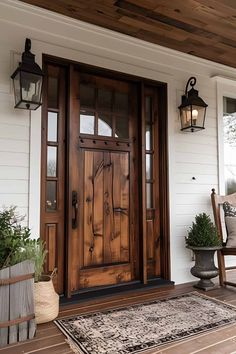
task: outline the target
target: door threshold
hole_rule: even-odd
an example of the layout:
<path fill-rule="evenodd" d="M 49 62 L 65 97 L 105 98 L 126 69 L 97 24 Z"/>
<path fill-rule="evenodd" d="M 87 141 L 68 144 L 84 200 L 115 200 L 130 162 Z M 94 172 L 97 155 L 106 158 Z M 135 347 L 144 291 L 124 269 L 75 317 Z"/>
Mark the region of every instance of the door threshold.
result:
<path fill-rule="evenodd" d="M 79 291 L 70 298 L 65 297 L 64 295 L 60 297 L 60 305 L 65 305 L 79 303 L 91 300 L 95 298 L 100 298 L 114 296 L 122 293 L 123 294 L 129 293 L 133 291 L 141 292 L 150 289 L 160 288 L 167 287 L 173 287 L 175 283 L 173 281 L 165 280 L 161 278 L 156 278 L 154 279 L 149 279 L 148 284 L 144 284 L 140 281 L 137 281 L 126 284 L 122 284 L 106 287 L 98 287 Z"/>

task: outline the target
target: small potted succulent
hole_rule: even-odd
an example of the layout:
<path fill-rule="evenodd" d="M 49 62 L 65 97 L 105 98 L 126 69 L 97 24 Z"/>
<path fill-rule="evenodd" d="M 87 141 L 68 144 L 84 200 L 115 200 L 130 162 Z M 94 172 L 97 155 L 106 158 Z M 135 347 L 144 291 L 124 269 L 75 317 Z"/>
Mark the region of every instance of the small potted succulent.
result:
<path fill-rule="evenodd" d="M 212 222 L 209 215 L 204 213 L 196 215 L 195 220 L 192 224 L 188 231 L 188 237 L 186 237 L 186 247 L 190 249 L 194 252 L 195 256 L 195 265 L 191 269 L 191 274 L 201 279 L 194 287 L 202 289 L 206 291 L 211 289 L 215 287 L 215 284 L 210 280 L 215 277 L 218 276 L 219 272 L 215 265 L 214 260 L 214 255 L 216 251 L 222 248 L 222 244 L 220 239 L 218 238 L 217 231 L 215 226 Z"/>

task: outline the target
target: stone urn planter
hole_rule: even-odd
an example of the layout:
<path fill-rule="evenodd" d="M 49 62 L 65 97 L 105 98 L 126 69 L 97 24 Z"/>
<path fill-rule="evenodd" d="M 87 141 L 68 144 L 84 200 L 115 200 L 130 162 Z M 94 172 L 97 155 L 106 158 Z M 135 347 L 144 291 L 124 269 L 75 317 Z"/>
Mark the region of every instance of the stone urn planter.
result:
<path fill-rule="evenodd" d="M 215 284 L 210 280 L 218 276 L 219 272 L 215 265 L 214 260 L 214 256 L 216 251 L 222 249 L 222 243 L 218 236 L 217 231 L 215 226 L 212 222 L 209 215 L 203 213 L 196 215 L 195 220 L 192 224 L 188 231 L 188 237 L 185 238 L 186 243 L 186 247 L 194 252 L 195 256 L 195 265 L 191 269 L 191 274 L 196 277 L 200 278 L 200 280 L 194 287 L 202 289 L 206 291 L 214 288 Z"/>
<path fill-rule="evenodd" d="M 200 278 L 200 281 L 196 284 L 193 286 L 196 288 L 202 289 L 206 291 L 210 290 L 214 288 L 215 288 L 215 284 L 211 281 L 211 279 L 217 277 L 219 274 L 218 268 L 215 266 L 214 257 L 216 251 L 222 248 L 223 247 L 217 246 L 219 247 L 186 247 L 193 251 L 195 255 L 195 264 L 190 270 L 192 275 L 198 278 Z"/>

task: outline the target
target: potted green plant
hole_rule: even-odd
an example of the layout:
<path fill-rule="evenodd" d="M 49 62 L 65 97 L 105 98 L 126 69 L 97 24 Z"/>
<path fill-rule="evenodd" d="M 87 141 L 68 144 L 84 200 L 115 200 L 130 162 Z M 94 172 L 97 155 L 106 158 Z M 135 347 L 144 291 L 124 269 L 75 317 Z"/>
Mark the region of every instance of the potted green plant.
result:
<path fill-rule="evenodd" d="M 34 260 L 35 264 L 35 280 L 34 289 L 35 311 L 36 324 L 45 323 L 54 320 L 58 316 L 59 310 L 59 295 L 55 291 L 53 283 L 53 279 L 56 270 L 51 274 L 44 274 L 44 264 L 46 260 L 47 251 L 45 248 L 45 243 L 40 239 L 35 240 L 31 240 L 24 249 L 24 251 L 29 259 Z"/>
<path fill-rule="evenodd" d="M 1 300 L 0 309 L 0 347 L 5 345 L 14 343 L 20 340 L 24 340 L 34 338 L 36 327 L 35 321 L 34 306 L 33 280 L 34 274 L 34 263 L 23 251 L 25 246 L 30 243 L 30 229 L 22 226 L 21 223 L 24 218 L 19 216 L 16 211 L 16 207 L 11 207 L 0 210 L 0 296 Z M 12 325 L 16 323 L 20 326 Z"/>
<path fill-rule="evenodd" d="M 222 248 L 222 244 L 220 239 L 218 237 L 217 231 L 215 226 L 212 222 L 209 215 L 204 213 L 196 215 L 195 220 L 192 224 L 188 231 L 188 237 L 186 237 L 186 247 L 190 249 L 194 252 L 195 256 L 195 265 L 191 269 L 191 274 L 201 279 L 195 286 L 206 291 L 211 289 L 215 287 L 215 284 L 210 280 L 219 274 L 218 270 L 215 265 L 214 260 L 214 255 L 216 251 Z"/>

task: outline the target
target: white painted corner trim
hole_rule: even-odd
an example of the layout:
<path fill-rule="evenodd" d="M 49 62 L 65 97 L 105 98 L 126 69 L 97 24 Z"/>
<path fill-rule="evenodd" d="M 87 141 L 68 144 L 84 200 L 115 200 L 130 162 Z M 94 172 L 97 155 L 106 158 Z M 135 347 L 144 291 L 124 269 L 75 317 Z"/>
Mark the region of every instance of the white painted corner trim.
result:
<path fill-rule="evenodd" d="M 217 128 L 218 150 L 218 177 L 219 193 L 225 196 L 225 186 L 224 165 L 224 137 L 223 114 L 223 98 L 226 97 L 236 99 L 236 80 L 228 77 L 222 76 L 213 76 L 212 79 L 216 81 L 216 86 L 217 108 Z"/>
<path fill-rule="evenodd" d="M 232 78 L 224 76 L 216 75 L 214 76 L 212 76 L 211 79 L 215 80 L 215 81 L 223 86 L 224 85 L 229 87 L 230 86 L 235 86 L 236 88 L 236 78 Z"/>

